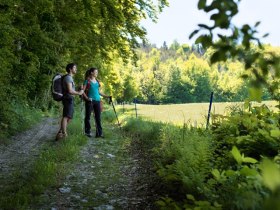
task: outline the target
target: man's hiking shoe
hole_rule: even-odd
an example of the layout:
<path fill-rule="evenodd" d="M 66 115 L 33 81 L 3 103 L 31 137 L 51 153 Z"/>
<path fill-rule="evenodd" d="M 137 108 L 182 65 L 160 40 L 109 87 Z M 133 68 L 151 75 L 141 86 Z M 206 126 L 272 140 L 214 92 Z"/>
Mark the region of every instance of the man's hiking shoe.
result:
<path fill-rule="evenodd" d="M 56 139 L 57 141 L 63 139 L 67 137 L 67 133 L 65 133 L 59 132 L 58 134 L 57 132 Z"/>
<path fill-rule="evenodd" d="M 88 137 L 92 137 L 92 134 L 90 133 L 86 133 L 84 134 Z"/>

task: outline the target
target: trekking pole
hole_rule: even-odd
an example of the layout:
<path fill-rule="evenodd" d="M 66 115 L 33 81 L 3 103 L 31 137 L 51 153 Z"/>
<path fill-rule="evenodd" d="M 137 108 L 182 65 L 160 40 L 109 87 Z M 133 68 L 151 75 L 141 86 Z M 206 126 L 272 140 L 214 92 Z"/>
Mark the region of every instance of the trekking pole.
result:
<path fill-rule="evenodd" d="M 96 116 L 96 114 L 94 110 L 95 110 L 93 106 L 93 102 L 91 100 L 91 113 L 93 113 L 94 122 L 96 131 L 96 135 L 99 136 L 100 134 L 98 130 Z M 101 116 L 101 109 L 100 111 L 100 118 Z"/>
<path fill-rule="evenodd" d="M 137 99 L 135 97 L 134 101 L 135 105 L 135 109 L 136 119 L 137 117 L 137 106 L 136 108 Z"/>
<path fill-rule="evenodd" d="M 84 118 L 85 114 L 84 107 L 84 103 L 83 102 L 84 100 L 82 95 L 79 96 L 81 100 L 80 105 L 81 103 L 80 107 L 81 105 L 81 115 L 80 113 L 81 120 L 82 134 L 83 136 L 84 134 Z M 79 88 L 79 91 L 83 89 L 83 88 L 82 84 Z"/>
<path fill-rule="evenodd" d="M 84 121 L 83 123 L 84 115 L 84 108 L 83 99 L 81 96 L 81 116 L 80 114 L 81 119 L 82 131 L 82 136 L 84 133 Z"/>
<path fill-rule="evenodd" d="M 115 108 L 114 104 L 112 100 L 112 96 L 111 98 L 110 96 L 109 103 L 111 103 L 116 117 L 119 127 L 120 127 L 120 125 L 117 114 Z"/>

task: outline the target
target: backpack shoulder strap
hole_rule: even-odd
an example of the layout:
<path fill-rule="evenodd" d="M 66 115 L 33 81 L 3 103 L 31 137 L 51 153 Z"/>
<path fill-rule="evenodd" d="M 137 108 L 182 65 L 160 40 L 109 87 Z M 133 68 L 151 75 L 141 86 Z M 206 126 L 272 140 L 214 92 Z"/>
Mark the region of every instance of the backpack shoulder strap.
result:
<path fill-rule="evenodd" d="M 61 76 L 61 81 L 63 85 L 63 83 L 64 79 L 69 75 L 67 74 L 65 74 Z"/>
<path fill-rule="evenodd" d="M 90 81 L 91 80 L 87 79 L 87 84 L 85 89 L 85 93 L 87 96 L 89 91 L 90 85 Z"/>
<path fill-rule="evenodd" d="M 62 74 L 62 78 L 66 78 L 64 77 L 68 76 L 68 74 L 64 74 L 63 76 Z"/>
<path fill-rule="evenodd" d="M 64 79 L 68 76 L 70 75 L 67 74 L 65 74 L 61 76 L 61 85 L 63 90 L 63 94 L 66 94 L 67 92 L 67 88 L 65 91 L 64 84 Z"/>

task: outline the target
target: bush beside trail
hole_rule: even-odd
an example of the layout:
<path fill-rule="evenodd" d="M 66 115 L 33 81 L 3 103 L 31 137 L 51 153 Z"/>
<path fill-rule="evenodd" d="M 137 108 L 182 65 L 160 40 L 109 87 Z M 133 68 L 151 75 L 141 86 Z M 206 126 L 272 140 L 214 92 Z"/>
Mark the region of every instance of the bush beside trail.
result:
<path fill-rule="evenodd" d="M 199 128 L 195 128 L 186 124 L 181 126 L 159 123 L 138 119 L 129 119 L 124 127 L 125 132 L 133 136 L 137 136 L 136 140 L 141 142 L 144 148 L 150 152 L 151 159 L 156 171 L 162 182 L 162 197 L 158 200 L 157 205 L 161 209 L 265 209 L 280 208 L 279 198 L 280 192 L 280 185 L 279 181 L 280 173 L 279 167 L 280 161 L 280 122 L 279 113 L 270 111 L 265 105 L 263 106 L 250 109 L 236 109 L 228 116 L 217 115 L 210 130 L 206 130 Z"/>

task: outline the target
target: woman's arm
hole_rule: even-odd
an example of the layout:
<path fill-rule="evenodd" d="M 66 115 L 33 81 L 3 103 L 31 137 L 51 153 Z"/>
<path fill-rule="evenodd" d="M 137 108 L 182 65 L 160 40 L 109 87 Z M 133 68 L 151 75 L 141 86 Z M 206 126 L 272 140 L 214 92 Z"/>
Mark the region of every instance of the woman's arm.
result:
<path fill-rule="evenodd" d="M 99 90 L 99 94 L 104 97 L 106 98 L 110 98 L 111 96 L 106 95 L 100 91 Z"/>
<path fill-rule="evenodd" d="M 100 82 L 98 80 L 99 88 L 98 90 L 100 95 L 106 98 L 110 98 L 112 96 L 109 96 L 101 92 L 100 88 L 101 90 L 101 87 Z"/>

